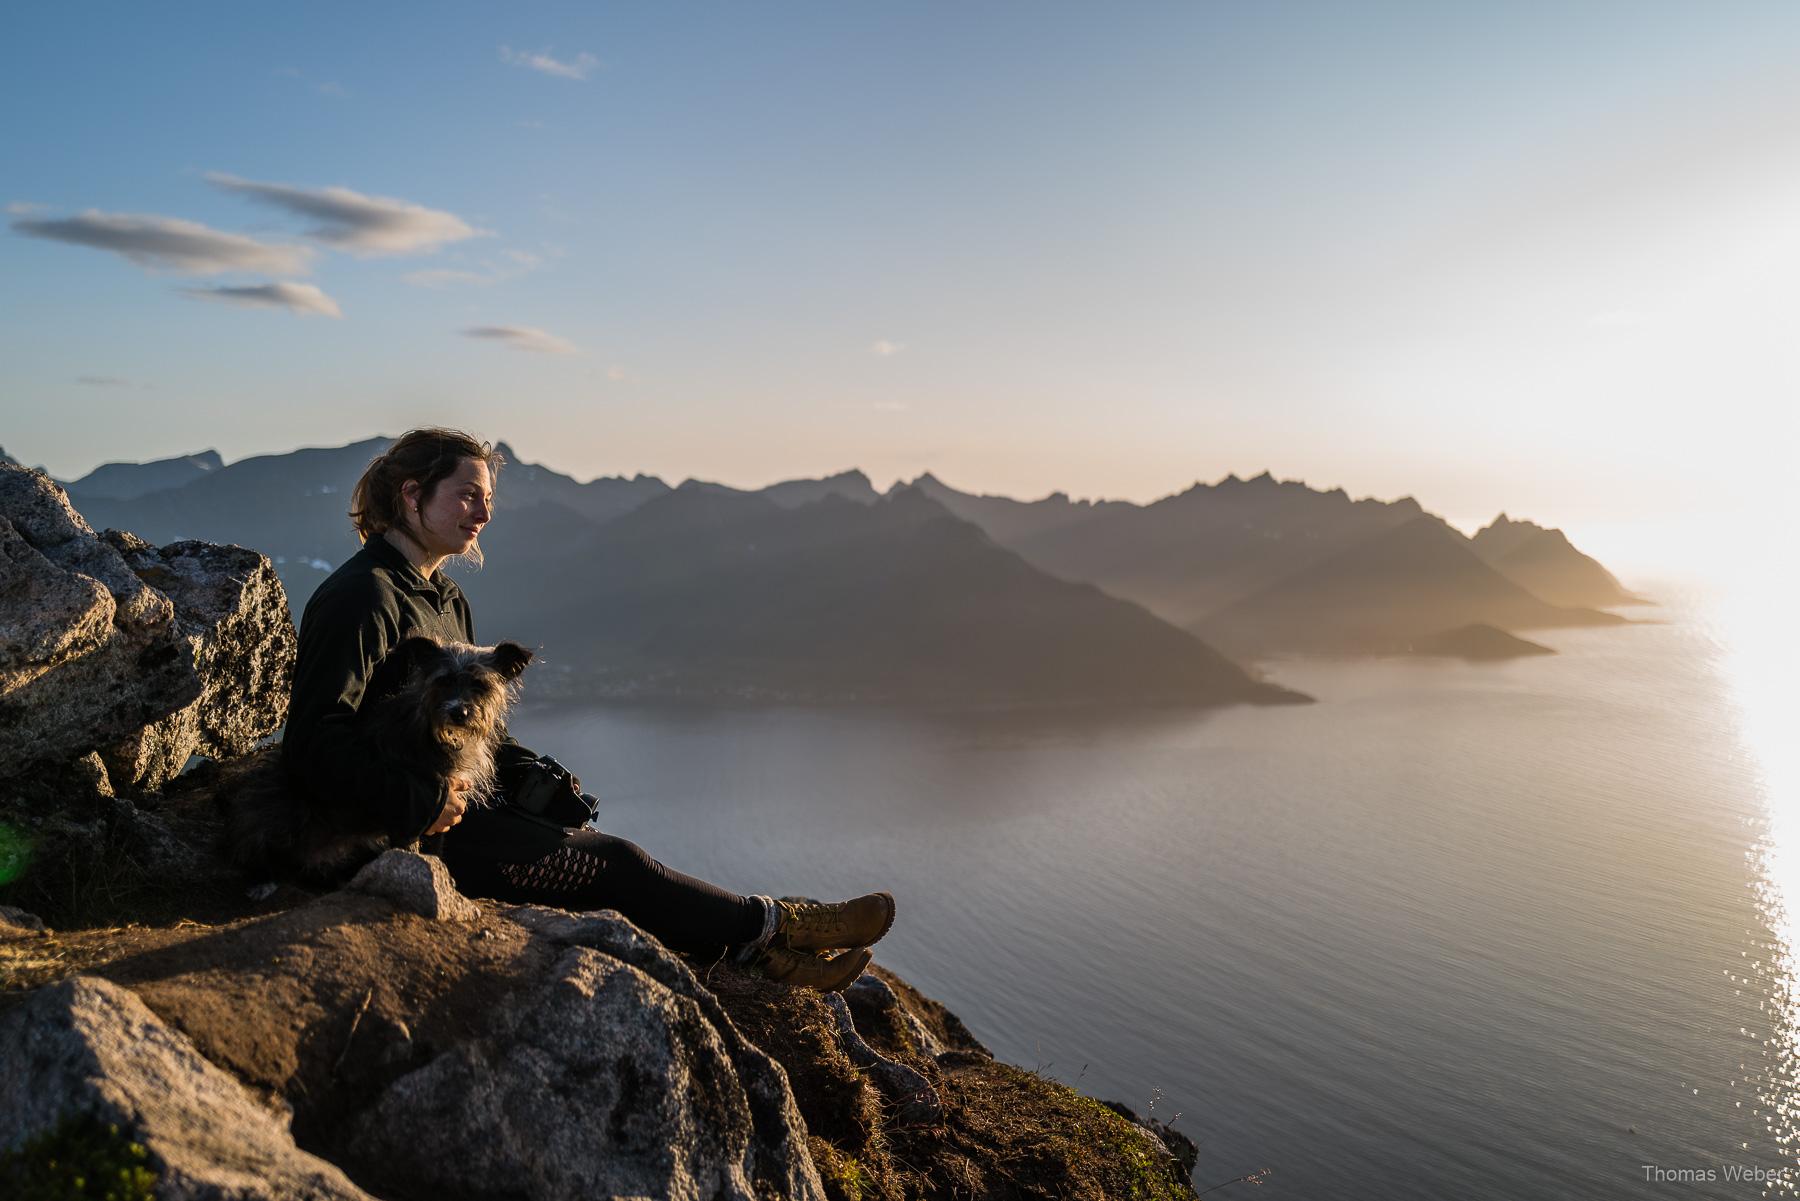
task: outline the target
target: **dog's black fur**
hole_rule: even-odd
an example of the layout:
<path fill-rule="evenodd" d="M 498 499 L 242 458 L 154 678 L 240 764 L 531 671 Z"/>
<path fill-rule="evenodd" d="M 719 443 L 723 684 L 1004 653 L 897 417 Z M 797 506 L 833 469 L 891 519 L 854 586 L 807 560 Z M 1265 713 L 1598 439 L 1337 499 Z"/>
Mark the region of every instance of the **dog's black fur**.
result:
<path fill-rule="evenodd" d="M 507 641 L 489 649 L 417 636 L 405 640 L 382 662 L 370 687 L 373 695 L 382 679 L 401 681 L 396 688 L 365 705 L 358 720 L 370 743 L 414 772 L 443 781 L 459 776 L 474 782 L 467 799 L 472 807 L 490 803 L 495 795 L 495 750 L 503 729 L 503 717 L 517 696 L 518 678 L 534 656 L 527 648 Z M 226 815 L 224 854 L 256 881 L 291 878 L 330 883 L 391 845 L 375 805 L 337 804 L 304 795 L 282 767 L 279 744 L 257 753 L 218 794 Z"/>

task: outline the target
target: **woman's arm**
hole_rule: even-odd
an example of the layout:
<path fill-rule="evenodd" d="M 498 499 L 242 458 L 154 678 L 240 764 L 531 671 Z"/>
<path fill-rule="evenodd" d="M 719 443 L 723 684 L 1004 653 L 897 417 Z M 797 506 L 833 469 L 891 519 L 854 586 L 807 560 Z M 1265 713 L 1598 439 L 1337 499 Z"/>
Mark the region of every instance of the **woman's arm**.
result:
<path fill-rule="evenodd" d="M 357 714 L 376 668 L 400 639 L 400 608 L 372 576 L 352 577 L 329 589 L 322 586 L 307 605 L 302 620 L 292 696 L 282 748 L 283 767 L 302 786 L 309 802 L 357 815 L 398 845 L 412 841 L 434 824 L 448 799 L 448 789 L 434 777 L 422 776 L 382 752 L 359 728 Z"/>

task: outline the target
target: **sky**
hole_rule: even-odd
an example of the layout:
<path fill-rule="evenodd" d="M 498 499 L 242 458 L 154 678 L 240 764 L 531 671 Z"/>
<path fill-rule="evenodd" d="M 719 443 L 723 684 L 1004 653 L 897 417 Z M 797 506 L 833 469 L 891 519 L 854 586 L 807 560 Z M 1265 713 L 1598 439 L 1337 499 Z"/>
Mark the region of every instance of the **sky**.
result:
<path fill-rule="evenodd" d="M 0 447 L 69 479 L 97 465 L 217 448 L 228 460 L 435 424 L 463 426 L 577 478 L 642 472 L 750 486 L 860 466 L 879 486 L 926 471 L 967 491 L 1153 499 L 1203 480 L 1262 472 L 1384 498 L 1409 495 L 1471 530 L 1502 511 L 1566 528 L 1581 544 L 1646 566 L 1742 553 L 1790 516 L 1800 285 L 1800 5 L 1781 3 L 1122 3 L 37 5 L 10 8 L 0 71 Z"/>

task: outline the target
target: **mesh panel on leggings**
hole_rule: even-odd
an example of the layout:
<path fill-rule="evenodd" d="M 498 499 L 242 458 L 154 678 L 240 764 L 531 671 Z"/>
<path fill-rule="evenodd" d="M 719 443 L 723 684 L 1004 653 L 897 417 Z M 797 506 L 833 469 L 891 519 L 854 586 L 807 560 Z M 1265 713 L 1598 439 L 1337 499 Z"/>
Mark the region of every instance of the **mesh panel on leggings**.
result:
<path fill-rule="evenodd" d="M 541 859 L 531 863 L 498 865 L 502 876 L 515 887 L 558 893 L 576 892 L 591 886 L 605 867 L 605 859 L 573 847 L 564 847 Z"/>

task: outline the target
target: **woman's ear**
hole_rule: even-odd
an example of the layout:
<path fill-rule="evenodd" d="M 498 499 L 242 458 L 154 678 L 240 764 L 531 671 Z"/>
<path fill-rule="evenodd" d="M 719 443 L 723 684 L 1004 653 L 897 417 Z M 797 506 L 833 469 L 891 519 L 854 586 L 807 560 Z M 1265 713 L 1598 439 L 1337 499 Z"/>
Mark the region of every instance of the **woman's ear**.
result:
<path fill-rule="evenodd" d="M 407 480 L 402 483 L 400 494 L 403 509 L 411 509 L 417 511 L 421 502 L 422 488 L 418 480 Z"/>
<path fill-rule="evenodd" d="M 510 680 L 515 679 L 534 658 L 533 652 L 518 643 L 512 642 L 502 642 L 493 648 L 488 657 L 490 666 L 505 679 Z"/>

